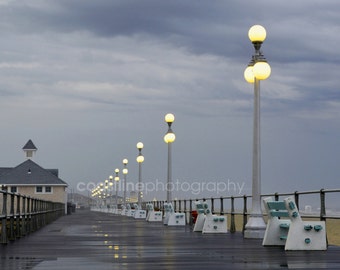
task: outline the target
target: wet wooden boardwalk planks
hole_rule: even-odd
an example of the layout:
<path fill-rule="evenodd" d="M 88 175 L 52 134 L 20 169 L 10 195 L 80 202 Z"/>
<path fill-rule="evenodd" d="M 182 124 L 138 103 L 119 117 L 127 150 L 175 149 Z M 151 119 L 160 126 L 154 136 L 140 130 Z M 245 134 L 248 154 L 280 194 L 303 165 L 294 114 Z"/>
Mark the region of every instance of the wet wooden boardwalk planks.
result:
<path fill-rule="evenodd" d="M 204 235 L 192 232 L 191 226 L 179 227 L 167 227 L 160 223 L 148 223 L 143 220 L 136 220 L 126 217 L 82 210 L 70 215 L 62 217 L 53 223 L 28 236 L 4 246 L 0 246 L 0 269 L 13 270 L 22 269 L 47 270 L 72 269 L 92 270 L 113 269 L 174 269 L 178 270 L 197 269 L 340 269 L 340 247 L 330 246 L 327 251 L 295 251 L 285 252 L 282 247 L 262 247 L 261 240 L 251 239 L 243 239 L 242 234 Z"/>

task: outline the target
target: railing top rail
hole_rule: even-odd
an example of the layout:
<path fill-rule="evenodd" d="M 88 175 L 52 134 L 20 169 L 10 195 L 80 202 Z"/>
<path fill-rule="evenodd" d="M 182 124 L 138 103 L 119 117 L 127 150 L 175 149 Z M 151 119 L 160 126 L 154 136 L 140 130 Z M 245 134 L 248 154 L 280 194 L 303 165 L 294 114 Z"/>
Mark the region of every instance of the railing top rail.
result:
<path fill-rule="evenodd" d="M 340 192 L 340 189 L 318 189 L 320 190 L 300 191 L 288 192 L 280 193 L 278 192 L 261 194 L 261 197 L 266 197 L 278 195 L 276 196 L 291 196 L 297 194 L 297 195 L 316 194 L 320 194 L 321 191 L 325 193 L 333 193 Z M 230 198 L 238 199 L 245 198 L 250 198 L 253 196 L 245 194 L 243 195 L 230 196 L 210 197 L 209 196 L 198 198 L 187 198 L 177 199 L 176 201 L 190 200 L 194 201 L 198 200 L 223 199 L 232 199 Z"/>

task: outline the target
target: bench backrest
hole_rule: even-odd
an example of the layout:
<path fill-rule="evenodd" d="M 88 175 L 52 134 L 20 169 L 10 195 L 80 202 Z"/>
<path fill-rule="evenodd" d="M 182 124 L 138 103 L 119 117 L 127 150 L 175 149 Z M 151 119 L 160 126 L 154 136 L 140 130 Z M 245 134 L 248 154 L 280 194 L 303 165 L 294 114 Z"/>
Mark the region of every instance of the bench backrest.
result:
<path fill-rule="evenodd" d="M 264 206 L 268 214 L 268 217 L 288 217 L 291 219 L 300 219 L 300 216 L 297 208 L 293 198 L 291 196 L 283 200 L 285 201 L 272 201 L 272 197 L 270 197 L 263 199 L 264 205 Z"/>
<path fill-rule="evenodd" d="M 196 209 L 197 213 L 200 214 L 205 214 L 205 210 L 203 205 L 201 201 L 196 201 L 194 202 Z"/>
<path fill-rule="evenodd" d="M 276 217 L 276 218 L 283 217 L 289 217 L 289 213 L 286 208 L 286 205 L 284 201 L 273 201 L 271 197 L 270 197 L 263 199 L 264 206 L 269 218 Z"/>
<path fill-rule="evenodd" d="M 212 215 L 212 213 L 208 203 L 207 202 L 203 202 L 203 207 L 206 215 Z"/>
<path fill-rule="evenodd" d="M 269 214 L 274 217 L 289 217 L 289 214 L 286 208 L 285 202 L 283 201 L 270 201 L 266 203 L 269 210 L 268 214 Z"/>
<path fill-rule="evenodd" d="M 173 209 L 172 203 L 164 203 L 164 208 L 165 212 L 170 212 L 171 214 L 174 210 Z"/>
<path fill-rule="evenodd" d="M 154 209 L 154 207 L 152 203 L 148 203 L 147 205 L 146 203 L 146 207 L 148 211 L 153 211 Z"/>

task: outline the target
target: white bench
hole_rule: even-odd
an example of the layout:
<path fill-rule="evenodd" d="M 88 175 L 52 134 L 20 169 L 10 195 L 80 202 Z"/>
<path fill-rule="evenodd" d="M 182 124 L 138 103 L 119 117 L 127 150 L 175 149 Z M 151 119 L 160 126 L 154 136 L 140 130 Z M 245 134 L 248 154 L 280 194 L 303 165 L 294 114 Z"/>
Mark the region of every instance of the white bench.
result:
<path fill-rule="evenodd" d="M 202 202 L 200 201 L 195 201 L 194 203 L 196 208 L 197 214 L 197 216 L 193 231 L 196 232 L 202 232 L 206 216 L 205 214 L 205 210 Z"/>
<path fill-rule="evenodd" d="M 137 204 L 134 204 L 134 210 L 135 208 L 134 214 L 134 218 L 137 219 L 146 219 L 146 211 L 139 208 L 141 207 Z"/>
<path fill-rule="evenodd" d="M 126 212 L 126 216 L 130 217 L 134 217 L 135 211 L 135 209 L 132 209 L 130 204 L 127 204 L 126 207 L 127 211 Z"/>
<path fill-rule="evenodd" d="M 164 203 L 164 209 L 165 211 L 163 223 L 164 225 L 173 226 L 185 226 L 185 214 L 183 213 L 175 213 L 173 207 L 171 203 Z"/>
<path fill-rule="evenodd" d="M 268 220 L 263 242 L 263 246 L 285 246 L 285 250 L 327 250 L 326 229 L 325 221 L 302 221 L 299 211 L 296 205 L 293 197 L 289 197 L 281 201 L 273 201 L 272 198 L 265 198 L 263 201 L 265 209 L 268 215 Z"/>
<path fill-rule="evenodd" d="M 126 216 L 127 214 L 127 210 L 125 205 L 122 205 L 121 208 L 121 214 L 122 216 Z"/>
<path fill-rule="evenodd" d="M 202 231 L 203 235 L 205 233 L 226 233 L 228 232 L 227 227 L 227 218 L 228 217 L 224 216 L 213 215 L 209 206 L 207 202 L 203 202 L 203 206 L 205 213 L 205 219 Z"/>
<path fill-rule="evenodd" d="M 147 214 L 146 221 L 153 222 L 162 221 L 162 211 L 155 211 L 154 209 L 154 205 L 152 203 L 148 203 L 147 205 L 146 203 L 147 210 Z"/>

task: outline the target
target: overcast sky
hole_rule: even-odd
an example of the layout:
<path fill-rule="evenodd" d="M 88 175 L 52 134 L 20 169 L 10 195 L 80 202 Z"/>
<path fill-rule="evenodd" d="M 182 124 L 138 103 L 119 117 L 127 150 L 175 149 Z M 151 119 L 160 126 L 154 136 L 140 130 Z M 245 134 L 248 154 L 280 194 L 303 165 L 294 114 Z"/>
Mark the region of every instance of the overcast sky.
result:
<path fill-rule="evenodd" d="M 172 147 L 174 181 L 189 183 L 181 188 L 187 189 L 190 183 L 229 183 L 229 189 L 223 192 L 204 190 L 199 194 L 176 192 L 174 198 L 251 194 L 253 111 L 253 86 L 244 80 L 243 73 L 254 51 L 248 36 L 248 29 L 255 24 L 261 24 L 267 29 L 267 38 L 261 48 L 272 68 L 271 78 L 261 83 L 262 193 L 283 192 L 339 188 L 340 174 L 340 52 L 340 0 L 263 1 L 215 0 L 167 0 L 58 0 L 54 1 L 38 0 L 0 0 L 0 130 L 1 146 L 0 165 L 4 167 L 16 166 L 25 160 L 22 148 L 29 138 L 39 148 L 34 161 L 45 168 L 58 168 L 60 177 L 74 189 L 81 183 L 97 183 L 105 180 L 117 168 L 122 168 L 122 158 L 129 158 L 129 182 L 137 182 L 138 171 L 136 142 L 142 141 L 144 145 L 143 181 L 150 183 L 165 182 L 167 173 L 167 147 L 162 138 L 168 129 L 163 116 L 170 111 L 176 118 L 173 124 L 176 140 Z M 165 199 L 166 191 L 146 193 L 146 199 Z M 234 191 L 233 183 L 244 188 Z"/>

